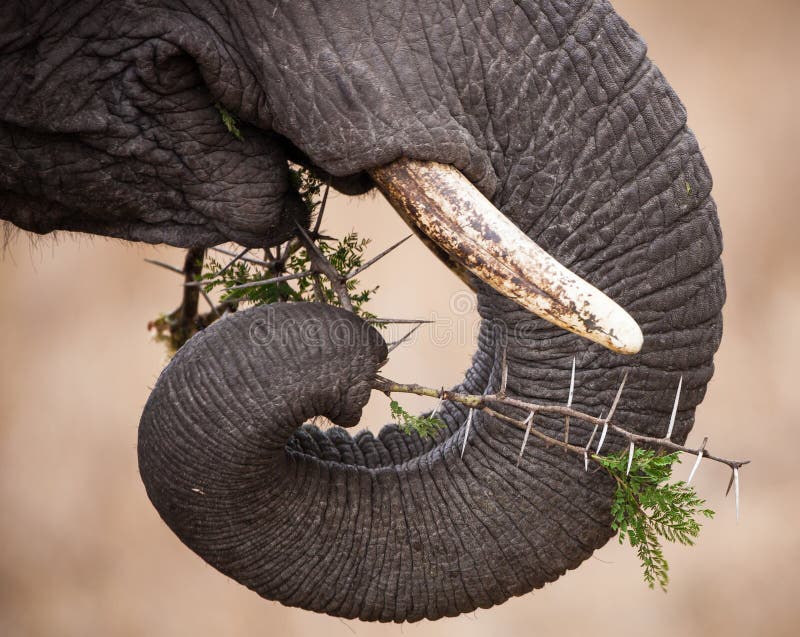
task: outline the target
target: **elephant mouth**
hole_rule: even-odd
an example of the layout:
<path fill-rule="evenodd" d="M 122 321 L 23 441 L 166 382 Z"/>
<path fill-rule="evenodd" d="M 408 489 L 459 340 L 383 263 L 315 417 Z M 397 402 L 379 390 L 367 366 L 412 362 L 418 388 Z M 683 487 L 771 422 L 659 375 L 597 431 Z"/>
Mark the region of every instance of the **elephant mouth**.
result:
<path fill-rule="evenodd" d="M 451 268 L 465 269 L 506 297 L 549 322 L 622 354 L 634 354 L 640 351 L 643 339 L 640 327 L 626 311 L 601 291 L 562 265 L 526 235 L 501 212 L 457 169 L 441 164 L 403 158 L 369 172 L 374 182 L 407 223 L 427 238 L 439 255 L 443 253 Z"/>

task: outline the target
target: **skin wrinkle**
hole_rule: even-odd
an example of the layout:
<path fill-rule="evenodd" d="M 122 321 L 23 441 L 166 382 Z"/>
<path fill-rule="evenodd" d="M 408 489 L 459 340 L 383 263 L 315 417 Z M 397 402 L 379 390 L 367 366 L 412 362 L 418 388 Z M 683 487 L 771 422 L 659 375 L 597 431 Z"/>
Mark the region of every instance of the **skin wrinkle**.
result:
<path fill-rule="evenodd" d="M 679 334 L 688 327 L 702 322 L 708 316 L 699 308 L 695 308 L 695 312 L 689 319 L 689 325 L 685 324 L 680 314 L 676 314 L 668 325 L 662 325 L 663 321 L 650 324 L 652 337 L 668 334 Z M 685 249 L 675 254 L 686 259 L 687 253 L 691 253 L 698 246 L 703 250 L 707 244 L 706 239 L 702 237 L 691 242 Z M 647 293 L 649 287 L 646 275 L 642 274 L 631 277 L 630 282 L 639 282 L 643 290 Z M 693 300 L 698 298 L 697 293 L 689 295 L 687 291 L 682 301 L 683 306 L 682 312 L 691 307 Z M 691 273 L 679 273 L 675 273 L 675 278 L 681 280 L 688 288 L 688 281 L 693 278 Z M 665 300 L 671 299 L 670 290 L 667 286 L 662 286 L 656 291 L 665 294 Z M 650 316 L 657 320 L 661 318 L 654 312 L 656 308 L 651 297 Z M 624 280 L 620 279 L 610 290 L 611 295 L 617 289 L 624 285 Z M 630 311 L 636 311 L 645 303 L 641 301 L 629 306 Z M 648 323 L 646 314 L 641 317 L 640 323 Z M 700 277 L 703 282 L 707 282 L 708 275 Z M 643 356 L 650 351 L 650 346 L 647 351 L 643 353 Z M 700 302 L 705 302 L 706 298 L 702 298 Z M 705 285 L 706 290 L 711 286 Z"/>
<path fill-rule="evenodd" d="M 640 65 L 644 65 L 648 68 L 652 66 L 645 56 L 645 50 L 642 46 L 640 60 L 629 75 L 624 81 L 621 86 L 620 91 L 616 93 L 608 103 L 605 112 L 606 114 L 616 107 L 616 103 L 620 96 L 625 96 L 636 87 L 630 85 L 630 81 L 635 81 Z M 564 112 L 565 106 L 560 103 L 559 91 L 551 84 L 549 75 L 544 78 L 552 87 L 558 101 L 551 104 L 558 104 L 558 112 Z M 568 182 L 568 178 L 573 175 L 572 168 L 560 182 L 564 187 Z M 544 218 L 540 218 L 540 226 L 548 227 L 552 222 Z M 560 189 L 553 193 L 551 197 L 551 203 L 557 196 L 560 191 Z M 602 117 L 598 119 L 597 126 L 602 121 Z M 527 231 L 530 233 L 534 230 L 530 227 Z M 558 175 L 562 172 L 559 166 Z M 576 160 L 583 159 L 579 155 Z M 596 138 L 596 127 L 595 129 L 595 140 Z M 549 117 L 544 121 L 549 121 Z M 555 212 L 559 208 L 554 208 Z"/>
<path fill-rule="evenodd" d="M 610 247 L 598 244 L 594 251 L 589 249 L 586 243 L 579 244 L 568 238 L 565 242 L 565 252 L 572 252 L 575 256 L 571 262 L 565 264 L 571 267 L 577 267 L 580 263 L 586 272 L 597 272 L 597 266 L 592 265 L 595 260 L 602 264 L 606 253 Z M 643 215 L 652 207 L 653 202 L 659 201 L 663 194 L 672 191 L 673 184 L 663 190 L 648 195 L 646 200 L 642 203 L 639 188 L 640 180 L 636 182 L 639 209 Z M 629 186 L 633 186 L 633 182 L 629 182 L 616 194 L 600 205 L 596 210 L 596 215 L 602 215 L 613 210 L 616 198 L 624 197 Z M 648 246 L 652 241 L 654 236 L 661 236 L 658 228 L 652 229 L 646 224 L 642 224 L 642 229 L 646 234 L 638 239 L 637 246 Z M 667 150 L 681 150 L 685 147 L 677 142 L 672 148 L 662 151 L 662 159 Z M 708 194 L 700 203 L 696 209 L 703 209 L 709 201 Z M 639 175 L 640 179 L 648 180 L 653 176 L 644 172 Z M 620 248 L 616 248 L 616 254 L 612 253 L 615 257 L 623 253 Z M 581 251 L 571 249 L 573 246 L 584 249 Z M 700 186 L 699 192 L 710 190 Z"/>
<path fill-rule="evenodd" d="M 280 591 L 283 597 L 290 600 L 294 596 L 285 587 L 285 583 L 293 583 L 292 591 L 296 591 L 309 574 L 306 572 L 297 577 L 292 576 L 308 565 L 306 555 L 314 553 L 316 526 L 310 523 L 312 518 L 319 515 L 318 502 L 322 499 L 316 490 L 322 482 L 320 475 L 326 468 L 321 462 L 303 467 L 310 467 L 316 478 L 308 481 L 313 489 L 300 490 L 301 497 L 297 499 L 298 505 L 288 512 L 284 526 L 280 527 L 280 531 L 287 530 L 281 542 L 270 542 L 271 551 L 277 555 L 290 555 L 289 551 L 294 548 L 296 553 L 301 553 L 297 559 L 276 560 L 272 579 L 262 579 L 261 584 Z M 268 534 L 264 534 L 265 542 L 272 539 Z M 294 515 L 295 511 L 301 512 L 299 516 Z M 306 471 L 305 476 L 312 472 Z M 313 566 L 309 570 L 313 572 Z"/>
<path fill-rule="evenodd" d="M 425 477 L 422 470 L 426 460 L 422 458 L 415 466 L 414 481 L 417 488 L 412 494 L 416 493 L 418 498 L 424 500 L 421 506 L 415 506 L 424 527 L 424 541 L 418 541 L 422 554 L 422 565 L 431 568 L 440 568 L 440 563 L 434 563 L 435 555 L 429 555 L 433 551 L 441 550 L 440 546 L 447 546 L 450 534 L 442 533 L 434 513 L 438 508 L 437 503 L 428 497 L 428 489 L 432 489 L 432 485 L 425 484 Z M 437 590 L 435 586 L 429 587 L 427 573 L 423 573 L 422 578 L 424 582 L 426 591 L 426 603 L 421 610 L 424 617 L 424 608 L 432 608 L 435 614 L 445 614 L 448 607 L 453 608 L 458 607 L 456 593 L 449 578 L 447 582 L 448 586 L 441 590 Z M 440 607 L 440 596 L 446 596 L 447 600 Z"/>
<path fill-rule="evenodd" d="M 653 285 L 651 290 L 646 289 L 647 277 L 647 272 L 634 275 L 627 280 L 628 284 L 634 284 L 639 283 L 644 290 L 642 296 L 636 299 L 636 303 L 629 306 L 632 310 L 638 306 L 653 308 L 653 305 L 648 301 L 652 301 L 652 297 L 657 294 L 670 289 L 670 285 L 664 284 L 660 286 Z M 703 270 L 699 272 L 686 270 L 683 274 L 676 272 L 674 277 L 670 282 L 671 285 L 685 285 L 691 280 L 703 277 L 707 277 L 707 270 Z M 609 286 L 609 292 L 613 294 L 614 290 L 627 281 L 624 278 L 620 277 Z M 698 238 L 682 252 L 689 252 L 692 246 L 697 244 L 706 245 L 704 238 Z M 648 246 L 643 246 L 632 249 L 631 254 L 638 256 L 640 250 L 645 251 Z M 670 242 L 671 237 L 668 235 L 662 238 L 665 244 Z M 675 261 L 679 264 L 682 253 L 676 253 Z M 719 253 L 718 248 L 715 252 Z M 608 278 L 610 281 L 610 272 Z"/>
<path fill-rule="evenodd" d="M 74 108 L 79 112 L 86 111 L 84 110 L 95 107 L 90 105 L 96 104 L 96 98 L 92 96 L 92 92 L 84 91 L 78 95 L 77 99 L 72 106 Z M 142 54 L 151 58 L 154 54 L 154 48 L 146 46 L 132 46 L 129 42 L 126 47 L 120 51 L 117 51 L 115 54 L 123 57 L 128 56 L 130 64 L 130 52 L 140 50 Z M 183 167 L 188 169 L 187 174 L 191 175 L 193 171 L 193 167 L 183 161 L 186 155 L 185 151 L 180 151 L 173 156 L 179 164 L 182 162 Z M 118 69 L 116 72 L 110 75 L 106 73 L 104 78 L 101 77 L 100 80 L 104 85 L 109 83 L 103 81 L 108 79 L 109 82 L 117 80 L 115 78 L 120 77 L 120 72 Z M 77 44 L 73 44 L 72 48 L 81 53 L 81 50 L 86 41 L 84 38 L 79 39 L 73 38 L 73 42 L 77 42 Z M 92 129 L 87 129 L 85 124 L 89 122 L 89 121 L 85 115 L 82 119 L 84 122 L 83 126 L 80 123 L 80 119 L 75 119 L 75 121 L 79 126 L 75 131 L 83 129 L 88 134 Z M 75 28 L 80 28 L 83 34 L 89 33 L 91 29 L 92 19 Z M 214 111 L 212 118 L 215 122 L 215 126 L 217 129 L 216 135 L 222 136 L 219 132 L 221 129 L 221 125 L 217 122 L 218 114 Z M 60 73 L 65 69 L 64 64 L 52 66 Z M 144 233 L 139 233 L 147 236 L 159 231 L 156 229 L 152 229 Z M 204 177 L 200 180 L 193 177 L 189 180 L 198 181 L 208 181 L 208 177 Z M 77 55 L 64 56 L 62 51 L 62 56 L 64 59 L 68 59 L 72 57 L 80 57 Z M 189 114 L 189 120 L 193 117 L 191 109 L 184 112 Z M 87 224 L 81 224 L 80 229 L 89 229 Z M 223 230 L 223 233 L 220 233 L 220 238 L 231 231 Z M 189 234 L 182 242 L 195 241 L 187 238 L 192 234 Z M 162 105 L 169 107 L 169 100 L 165 100 Z M 74 61 L 69 61 L 70 68 L 74 67 L 75 63 Z M 197 127 L 191 130 L 193 134 L 197 134 Z M 249 180 L 242 182 L 244 184 L 249 188 Z M 101 231 L 104 229 L 102 225 L 98 225 L 97 229 Z M 170 232 L 166 235 L 161 236 L 170 236 L 174 238 L 174 234 Z M 261 198 L 256 202 L 260 205 L 264 202 Z M 98 67 L 100 69 L 109 67 L 105 64 Z M 93 121 L 99 122 L 103 120 L 95 117 Z M 21 86 L 18 81 L 13 81 L 14 85 Z M 201 197 L 197 200 L 203 200 L 207 198 L 207 195 Z M 121 231 L 115 231 L 110 234 L 121 234 Z M 181 126 L 173 130 L 177 131 L 181 130 Z M 230 144 L 230 140 L 226 140 L 226 145 Z M 202 237 L 202 235 L 193 234 L 196 237 Z M 156 27 L 151 26 L 151 29 L 157 29 L 157 25 Z M 108 135 L 108 130 L 106 130 L 104 134 Z M 102 192 L 100 198 L 102 201 L 103 193 Z M 107 123 L 102 124 L 107 128 Z M 227 167 L 233 164 L 227 163 Z M 266 174 L 272 171 L 264 171 Z M 130 227 L 126 223 L 125 227 Z M 65 126 L 62 122 L 61 127 Z M 229 197 L 225 197 L 222 199 L 229 198 Z M 40 84 L 44 82 L 43 79 Z M 86 100 L 93 100 L 90 102 Z M 246 197 L 244 199 L 246 202 Z"/>
<path fill-rule="evenodd" d="M 527 573 L 525 569 L 518 570 L 513 567 L 513 559 L 509 559 L 509 565 L 512 565 L 512 571 L 515 576 L 512 581 L 525 582 L 525 586 L 530 590 L 536 587 L 536 583 L 528 580 Z M 518 531 L 516 533 L 527 541 L 527 535 L 509 514 L 502 510 L 498 512 L 504 515 L 509 524 Z M 481 456 L 475 456 L 478 458 L 477 463 L 484 469 L 490 468 L 487 478 L 491 479 L 494 469 L 487 463 L 480 463 Z M 542 572 L 546 573 L 547 569 L 538 558 L 536 549 L 540 548 L 528 542 L 528 548 L 537 557 L 537 561 L 543 566 Z M 506 544 L 492 533 L 491 529 L 487 527 L 487 529 L 497 545 L 502 547 Z M 486 439 L 480 436 L 480 426 L 476 419 L 474 432 L 476 436 L 481 438 L 485 442 Z M 471 472 L 476 481 L 482 482 L 480 478 L 471 468 L 469 464 L 466 464 L 467 469 Z M 497 525 L 502 533 L 503 525 Z M 534 532 L 541 537 L 536 528 L 534 527 Z"/>
<path fill-rule="evenodd" d="M 351 483 L 352 472 L 348 466 L 343 472 L 345 479 L 345 486 L 342 490 L 342 495 L 344 501 L 338 510 L 345 513 L 339 516 L 339 523 L 337 527 L 333 544 L 337 546 L 340 544 L 339 537 L 342 530 L 342 523 L 346 515 L 348 520 L 357 519 L 357 512 L 353 513 L 348 501 Z M 336 596 L 337 592 L 345 593 L 336 584 L 335 576 L 330 586 L 332 593 L 326 600 L 320 590 L 320 606 L 331 609 L 333 601 Z M 338 558 L 331 552 L 327 552 L 327 556 L 326 563 L 329 568 L 338 570 L 338 565 L 334 562 Z M 332 480 L 332 487 L 335 491 L 335 482 Z M 326 575 L 321 575 L 321 578 L 324 582 Z M 332 578 L 336 571 L 328 571 L 332 573 Z M 323 543 L 328 544 L 327 537 Z M 349 528 L 357 528 L 352 525 Z M 351 554 L 348 550 L 347 555 Z M 351 542 L 351 549 L 353 545 Z"/>
<path fill-rule="evenodd" d="M 587 142 L 584 146 L 583 152 L 577 156 L 574 165 L 583 163 L 589 157 L 589 153 L 602 146 L 598 141 L 597 137 L 600 125 L 605 121 L 612 126 L 610 116 L 612 112 L 613 105 L 610 104 L 603 117 L 600 117 L 595 124 L 594 134 L 591 138 L 587 137 Z M 628 92 L 634 90 L 637 86 L 636 81 L 643 81 L 645 76 L 639 74 L 638 70 L 631 75 L 631 80 L 635 83 L 626 89 Z M 645 57 L 642 66 L 650 69 L 653 67 Z M 593 177 L 593 181 L 598 181 L 601 176 L 594 172 Z M 574 170 L 572 168 L 566 177 L 574 178 Z M 614 100 L 618 99 L 619 95 L 628 94 L 622 92 L 612 99 Z M 556 199 L 560 191 L 553 195 L 552 201 Z M 594 142 L 593 146 L 587 145 L 590 139 Z M 595 169 L 596 164 L 592 164 L 590 168 Z M 565 179 L 561 184 L 566 184 L 568 179 Z"/>
<path fill-rule="evenodd" d="M 487 535 L 492 535 L 486 523 L 477 513 L 478 509 L 475 505 L 474 497 L 470 491 L 466 488 L 462 487 L 463 482 L 456 476 L 457 472 L 452 470 L 454 466 L 454 462 L 458 462 L 460 467 L 465 471 L 469 471 L 468 463 L 461 463 L 461 458 L 456 458 L 455 447 L 451 444 L 443 456 L 443 464 L 447 471 L 451 479 L 451 486 L 460 496 L 462 500 L 466 505 L 466 510 L 472 514 L 472 519 L 483 528 Z M 496 585 L 488 589 L 488 596 L 494 603 L 498 603 L 497 598 L 503 588 L 501 580 L 496 574 L 491 562 L 487 560 L 485 563 L 487 567 L 486 571 L 490 573 Z M 501 555 L 510 567 L 509 558 L 505 554 Z"/>
<path fill-rule="evenodd" d="M 443 525 L 448 521 L 452 527 L 460 522 L 460 512 L 457 507 L 452 507 L 450 501 L 442 491 L 437 480 L 431 478 L 428 485 L 423 490 L 432 511 L 435 505 L 440 513 L 446 510 L 446 514 L 439 515 L 438 519 Z M 467 612 L 467 609 L 477 607 L 475 600 L 469 595 L 469 588 L 464 580 L 465 569 L 461 568 L 462 559 L 461 555 L 467 555 L 472 562 L 476 561 L 469 549 L 469 544 L 464 542 L 460 533 L 441 533 L 441 538 L 455 537 L 459 545 L 460 553 L 455 554 L 458 561 L 458 574 L 464 594 L 468 601 L 467 605 L 455 603 L 453 607 L 460 612 Z M 441 450 L 436 450 L 433 455 L 422 457 L 419 466 L 421 476 L 433 475 L 432 456 L 441 454 Z M 428 497 L 428 493 L 433 494 L 434 490 L 438 496 L 437 500 Z M 485 589 L 482 589 L 484 596 L 487 596 Z M 442 502 L 443 508 L 437 505 Z M 422 473 L 424 464 L 426 471 Z M 460 528 L 465 525 L 459 524 Z"/>
<path fill-rule="evenodd" d="M 396 48 L 389 56 L 382 47 L 377 46 L 378 51 L 380 52 L 384 59 L 388 68 L 392 71 L 396 86 L 399 87 L 404 101 L 409 102 L 408 94 L 405 88 L 405 84 L 398 73 L 398 67 L 391 61 L 396 58 L 397 52 Z M 427 105 L 432 113 L 436 110 L 432 101 L 425 91 L 419 90 L 419 94 L 424 96 L 427 100 Z M 434 140 L 427 127 L 423 127 L 424 131 L 429 134 L 429 144 L 434 145 Z M 398 22 L 398 27 L 402 27 L 406 13 L 403 11 Z M 398 47 L 400 46 L 399 39 L 394 42 Z M 419 66 L 412 67 L 416 69 L 419 76 Z M 408 48 L 413 49 L 413 45 Z M 390 122 L 385 121 L 386 125 Z"/>
<path fill-rule="evenodd" d="M 335 480 L 328 480 L 328 489 L 325 499 L 323 522 L 320 526 L 326 535 L 316 535 L 315 540 L 322 546 L 340 546 L 339 539 L 345 518 L 349 516 L 349 509 L 347 502 L 348 486 L 347 482 L 348 472 L 344 471 L 344 487 L 339 489 Z M 337 591 L 335 573 L 331 569 L 337 566 L 335 563 L 338 558 L 334 551 L 326 550 L 320 550 L 318 560 L 311 569 L 316 571 L 315 577 L 320 584 L 317 591 L 307 588 L 297 597 L 299 604 L 317 604 L 322 608 L 328 608 Z M 324 464 L 325 470 L 330 476 L 332 472 L 330 465 Z M 297 578 L 298 590 L 302 588 L 302 578 Z M 328 514 L 333 517 L 333 522 L 328 519 Z M 327 590 L 332 592 L 328 595 L 323 594 Z"/>
<path fill-rule="evenodd" d="M 317 565 L 307 558 L 320 554 L 317 548 L 317 528 L 320 524 L 313 524 L 314 520 L 325 519 L 328 498 L 320 495 L 319 488 L 325 481 L 320 477 L 328 469 L 324 463 L 317 463 L 310 468 L 317 474 L 310 482 L 312 489 L 302 492 L 301 504 L 291 510 L 301 512 L 299 519 L 287 514 L 286 524 L 280 529 L 289 528 L 282 542 L 275 543 L 272 534 L 263 533 L 263 542 L 274 555 L 284 558 L 275 560 L 274 579 L 259 578 L 258 586 L 269 586 L 280 593 L 281 597 L 288 600 L 296 599 L 294 595 Z M 252 588 L 258 591 L 255 583 Z"/>
<path fill-rule="evenodd" d="M 274 537 L 264 536 L 264 547 L 274 553 L 286 555 L 294 547 L 302 547 L 303 543 L 293 533 L 295 528 L 304 529 L 309 527 L 301 523 L 293 524 L 292 521 L 295 517 L 295 512 L 299 510 L 309 513 L 315 510 L 308 502 L 313 493 L 301 489 L 296 492 L 300 495 L 294 499 L 285 498 L 273 503 L 273 498 L 264 498 L 265 502 L 270 502 L 270 516 L 275 520 L 280 520 L 280 525 L 275 526 Z M 286 581 L 287 573 L 282 569 L 277 561 L 272 564 L 272 569 L 266 558 L 268 551 L 263 551 L 265 568 L 260 575 L 261 582 L 266 586 L 277 589 L 281 580 Z M 293 562 L 299 568 L 303 561 L 301 557 Z M 289 507 L 283 506 L 287 499 L 290 503 Z M 297 480 L 297 474 L 293 477 Z M 305 480 L 301 483 L 305 485 Z"/>
<path fill-rule="evenodd" d="M 372 527 L 372 521 L 367 508 L 363 506 L 362 501 L 371 502 L 372 498 L 370 475 L 354 470 L 348 475 L 349 479 L 354 479 L 358 484 L 357 496 L 354 500 L 357 506 L 354 516 L 353 528 L 354 532 L 350 550 L 346 552 L 347 568 L 342 568 L 342 578 L 345 583 L 341 591 L 350 590 L 353 580 L 357 581 L 354 571 L 355 564 L 365 560 L 368 549 L 368 542 Z M 327 605 L 338 615 L 355 614 L 355 608 L 353 604 L 354 594 L 349 600 L 347 595 L 342 595 L 335 606 Z M 349 602 L 351 606 L 345 606 Z"/>
<path fill-rule="evenodd" d="M 571 165 L 570 169 L 560 181 L 560 187 L 553 192 L 548 203 L 548 208 L 553 209 L 553 214 L 549 219 L 544 216 L 540 217 L 535 227 L 529 227 L 526 232 L 535 236 L 540 234 L 541 230 L 537 230 L 537 228 L 545 228 L 552 227 L 554 221 L 562 207 L 555 203 L 564 188 L 566 188 L 569 183 L 570 178 L 574 177 L 574 165 L 584 158 L 579 155 Z M 596 142 L 597 128 L 595 128 L 595 147 L 599 147 Z M 599 118 L 596 127 L 598 127 L 603 118 Z M 559 165 L 558 174 L 560 175 L 562 171 Z M 593 178 L 598 179 L 598 175 L 595 173 Z M 633 86 L 631 88 L 627 90 L 633 90 Z M 636 76 L 635 72 L 632 77 Z M 594 163 L 591 168 L 594 168 Z"/>
<path fill-rule="evenodd" d="M 550 469 L 558 471 L 570 480 L 575 480 L 575 476 L 561 469 L 560 464 L 546 462 L 553 456 L 550 454 L 541 454 L 536 464 L 531 463 L 533 476 L 522 475 L 514 478 L 501 474 L 497 474 L 498 479 L 502 480 L 514 491 L 514 479 L 524 480 L 528 477 L 534 477 L 534 483 L 543 485 L 555 498 L 563 500 L 566 506 L 559 506 L 537 507 L 533 500 L 528 498 L 526 489 L 519 489 L 520 497 L 528 502 L 537 513 L 556 511 L 562 513 L 568 509 L 573 508 L 574 502 L 556 489 L 550 482 L 535 477 L 541 467 L 545 466 Z M 493 474 L 492 468 L 503 463 L 511 462 L 513 456 L 504 455 L 496 445 L 498 441 L 491 435 L 483 435 L 483 432 L 476 427 L 476 434 L 483 439 L 485 448 L 494 455 L 495 463 L 488 463 L 483 466 L 490 478 Z M 560 520 L 553 519 L 565 534 L 570 535 L 570 528 L 562 524 Z M 577 514 L 593 517 L 575 506 Z M 565 516 L 566 520 L 574 521 L 578 516 Z M 534 489 L 530 492 L 536 496 L 543 491 Z M 603 520 L 591 519 L 595 524 L 602 525 Z M 581 544 L 584 549 L 590 551 L 591 547 Z M 556 550 L 566 557 L 559 547 L 555 546 Z M 518 444 L 521 445 L 522 435 L 520 431 Z M 554 432 L 555 436 L 561 432 Z M 512 431 L 506 431 L 506 435 Z M 541 428 L 538 422 L 537 427 Z"/>
<path fill-rule="evenodd" d="M 421 532 L 418 527 L 417 546 L 412 547 L 420 553 L 421 573 L 426 593 L 424 603 L 417 606 L 417 614 L 424 617 L 425 609 L 430 608 L 437 614 L 446 614 L 448 608 L 458 607 L 457 594 L 452 579 L 442 573 L 444 557 L 449 551 L 448 547 L 450 535 L 442 533 L 435 517 L 438 506 L 432 503 L 426 492 L 430 487 L 426 482 L 422 473 L 423 461 L 415 465 L 416 470 L 413 474 L 413 487 L 412 496 L 415 500 L 415 512 L 417 519 L 421 519 Z M 436 582 L 431 580 L 436 576 L 440 576 L 442 584 L 437 587 Z"/>
<path fill-rule="evenodd" d="M 535 482 L 542 485 L 554 498 L 565 500 L 566 507 L 561 506 L 549 508 L 543 508 L 544 511 L 556 510 L 560 512 L 573 507 L 574 503 L 573 499 L 567 497 L 552 485 L 568 482 L 582 482 L 582 480 L 577 480 L 574 467 L 578 464 L 565 465 L 561 463 L 547 462 L 559 457 L 549 453 L 541 453 L 537 463 L 538 467 L 534 468 L 532 463 L 534 477 L 540 472 L 535 469 L 544 468 L 559 472 L 564 479 L 553 483 L 536 478 Z M 501 445 L 493 436 L 486 435 L 486 449 L 496 454 L 497 460 L 516 463 L 516 453 L 504 456 L 505 445 Z M 540 415 L 535 423 L 536 427 L 554 437 L 559 437 L 563 430 L 562 426 L 547 427 L 548 420 Z M 498 423 L 498 426 L 504 427 L 503 433 L 514 437 L 515 448 L 520 448 L 523 432 Z M 573 432 L 573 439 L 579 440 L 588 438 L 588 431 L 581 427 L 577 426 Z M 577 508 L 576 513 L 587 517 L 599 526 L 604 526 L 606 521 L 595 518 L 587 512 Z M 587 485 L 582 489 L 589 490 L 595 497 L 602 498 L 608 495 L 604 489 L 592 489 Z M 569 527 L 558 524 L 565 534 L 569 536 Z M 511 484 L 515 478 L 503 477 Z M 536 494 L 545 493 L 540 489 L 532 492 Z M 565 467 L 571 467 L 572 471 L 568 472 Z M 523 480 L 527 476 L 518 476 Z M 573 521 L 579 516 L 572 516 Z M 580 462 L 572 458 L 575 463 Z M 528 501 L 534 506 L 533 501 Z M 557 454 L 562 450 L 556 450 Z"/>
<path fill-rule="evenodd" d="M 338 601 L 335 600 L 336 594 L 332 595 L 330 600 L 322 604 L 327 608 L 331 608 L 333 612 L 339 614 L 343 606 L 348 600 L 349 584 L 355 568 L 354 562 L 361 561 L 357 558 L 353 559 L 349 556 L 361 556 L 360 546 L 364 536 L 368 536 L 371 529 L 371 523 L 363 523 L 362 518 L 362 505 L 361 501 L 364 496 L 361 485 L 364 481 L 364 473 L 352 468 L 345 472 L 348 488 L 347 493 L 349 493 L 349 484 L 355 480 L 359 488 L 353 490 L 358 496 L 352 499 L 356 509 L 351 504 L 349 508 L 353 522 L 350 526 L 353 531 L 349 549 L 344 552 L 349 568 L 340 570 L 340 582 L 344 579 L 344 584 L 332 587 L 339 597 Z"/>

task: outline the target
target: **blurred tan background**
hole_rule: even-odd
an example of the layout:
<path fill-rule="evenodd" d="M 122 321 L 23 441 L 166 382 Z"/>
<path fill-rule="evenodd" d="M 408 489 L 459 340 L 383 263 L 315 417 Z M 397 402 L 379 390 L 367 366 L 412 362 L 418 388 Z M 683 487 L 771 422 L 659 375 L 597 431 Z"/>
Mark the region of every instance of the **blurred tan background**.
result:
<path fill-rule="evenodd" d="M 799 1 L 619 0 L 615 6 L 648 41 L 651 53 L 684 101 L 713 173 L 724 236 L 729 297 L 725 310 L 725 334 L 714 377 L 691 440 L 708 435 L 717 453 L 754 460 L 742 473 L 742 520 L 736 524 L 732 499 L 722 498 L 729 474 L 711 463 L 703 464 L 696 485 L 719 515 L 704 527 L 697 548 L 668 547 L 672 579 L 668 595 L 646 589 L 633 551 L 612 542 L 581 567 L 549 587 L 488 610 L 440 622 L 398 626 L 342 621 L 265 601 L 211 569 L 178 542 L 147 501 L 136 467 L 136 426 L 142 406 L 164 362 L 164 348 L 151 342 L 146 322 L 178 304 L 178 276 L 142 263 L 145 256 L 181 264 L 180 251 L 88 238 L 38 241 L 21 236 L 11 243 L 0 265 L 0 636 L 251 635 L 348 635 L 634 634 L 667 635 L 800 635 L 800 552 L 796 442 L 800 396 L 797 386 L 800 267 L 796 197 L 800 140 L 797 122 Z M 393 356 L 387 376 L 441 386 L 457 381 L 469 361 L 474 314 L 465 309 L 463 289 L 414 239 L 373 269 L 367 279 L 383 286 L 371 308 L 380 315 L 452 319 L 464 335 L 443 349 L 429 330 Z M 382 200 L 336 198 L 325 227 L 336 234 L 356 227 L 379 251 L 406 230 Z M 368 423 L 387 421 L 386 399 L 377 396 L 368 409 Z M 413 263 L 418 280 L 407 281 L 399 272 Z M 408 398 L 402 402 L 414 409 L 430 404 Z M 684 478 L 689 468 L 686 463 L 676 473 Z"/>

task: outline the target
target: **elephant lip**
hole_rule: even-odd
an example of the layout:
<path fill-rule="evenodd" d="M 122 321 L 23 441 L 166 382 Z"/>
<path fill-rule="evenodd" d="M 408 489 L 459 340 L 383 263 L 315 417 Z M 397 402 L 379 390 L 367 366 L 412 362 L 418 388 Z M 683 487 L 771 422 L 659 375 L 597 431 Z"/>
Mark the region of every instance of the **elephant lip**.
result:
<path fill-rule="evenodd" d="M 401 158 L 393 163 L 371 170 L 370 174 L 378 187 L 409 224 L 416 227 L 456 265 L 455 269 L 464 268 L 505 296 L 547 321 L 622 354 L 634 354 L 640 351 L 643 340 L 641 329 L 632 317 L 609 297 L 562 265 L 526 235 L 495 207 L 454 167 L 441 164 Z"/>

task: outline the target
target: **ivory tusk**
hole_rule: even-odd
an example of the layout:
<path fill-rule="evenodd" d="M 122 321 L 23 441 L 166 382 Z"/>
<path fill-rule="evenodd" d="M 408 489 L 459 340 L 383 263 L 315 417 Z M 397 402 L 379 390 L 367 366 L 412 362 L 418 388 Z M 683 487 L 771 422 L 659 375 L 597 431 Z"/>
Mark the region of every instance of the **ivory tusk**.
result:
<path fill-rule="evenodd" d="M 547 321 L 620 353 L 635 354 L 640 350 L 643 338 L 640 328 L 628 313 L 602 292 L 564 267 L 526 235 L 492 204 L 453 166 L 402 158 L 392 163 L 372 170 L 370 174 L 379 188 L 398 212 L 413 224 L 450 258 L 499 292 Z"/>

